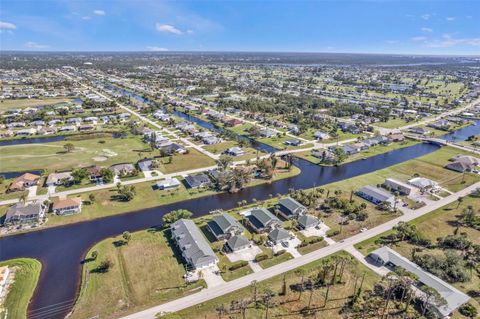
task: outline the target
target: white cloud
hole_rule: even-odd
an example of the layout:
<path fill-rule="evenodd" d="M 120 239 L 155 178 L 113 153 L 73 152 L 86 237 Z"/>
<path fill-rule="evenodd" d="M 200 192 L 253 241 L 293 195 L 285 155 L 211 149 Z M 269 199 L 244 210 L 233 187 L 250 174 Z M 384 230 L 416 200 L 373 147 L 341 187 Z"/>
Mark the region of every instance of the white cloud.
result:
<path fill-rule="evenodd" d="M 97 10 L 99 9 L 93 11 L 94 16 L 95 15 L 98 16 L 105 16 L 106 14 L 107 13 L 103 10 Z"/>
<path fill-rule="evenodd" d="M 0 29 L 12 30 L 16 29 L 16 25 L 12 23 L 3 21 L 0 21 Z"/>
<path fill-rule="evenodd" d="M 412 37 L 411 40 L 414 41 L 418 41 L 416 42 L 421 41 L 425 41 L 427 38 L 423 36 L 415 36 L 417 37 Z"/>
<path fill-rule="evenodd" d="M 420 31 L 431 33 L 429 32 L 433 32 L 433 29 L 432 28 L 424 27 L 420 29 L 422 30 Z"/>
<path fill-rule="evenodd" d="M 49 48 L 49 45 L 41 44 L 34 42 L 30 41 L 25 43 L 25 47 L 29 48 L 30 49 L 45 49 Z"/>
<path fill-rule="evenodd" d="M 84 16 L 80 19 L 85 20 L 91 20 L 91 17 L 89 16 Z"/>
<path fill-rule="evenodd" d="M 445 33 L 447 34 L 443 34 L 441 39 L 438 39 L 430 41 L 425 41 L 424 43 L 426 47 L 433 48 L 442 48 L 451 47 L 459 45 L 476 46 L 480 46 L 480 38 L 456 38 L 451 34 Z"/>
<path fill-rule="evenodd" d="M 161 52 L 170 51 L 166 48 L 155 46 L 149 46 L 145 47 L 150 51 L 157 52 Z"/>
<path fill-rule="evenodd" d="M 456 17 L 447 17 L 446 20 L 449 21 L 455 21 L 456 19 Z"/>
<path fill-rule="evenodd" d="M 422 17 L 421 18 L 424 20 L 429 20 L 431 16 L 430 14 L 424 14 L 420 16 Z"/>
<path fill-rule="evenodd" d="M 156 30 L 159 32 L 165 32 L 180 35 L 185 34 L 182 31 L 171 25 L 165 24 L 156 23 L 155 26 Z"/>

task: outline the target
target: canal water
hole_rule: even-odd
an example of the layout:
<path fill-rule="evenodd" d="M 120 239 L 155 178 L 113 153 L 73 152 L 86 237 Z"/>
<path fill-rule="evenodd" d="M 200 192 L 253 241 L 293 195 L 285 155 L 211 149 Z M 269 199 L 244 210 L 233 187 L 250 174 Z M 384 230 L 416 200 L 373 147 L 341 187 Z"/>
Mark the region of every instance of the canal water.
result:
<path fill-rule="evenodd" d="M 296 176 L 271 183 L 251 187 L 234 194 L 223 193 L 152 208 L 139 210 L 134 212 L 47 229 L 6 237 L 0 239 L 0 260 L 24 257 L 36 258 L 42 262 L 42 272 L 33 298 L 29 308 L 29 318 L 62 318 L 71 310 L 80 287 L 81 269 L 82 262 L 88 249 L 101 240 L 120 234 L 124 231 L 136 231 L 160 225 L 163 214 L 178 209 L 191 210 L 196 218 L 217 209 L 230 209 L 236 207 L 238 202 L 245 200 L 250 203 L 253 199 L 262 200 L 274 195 L 287 193 L 289 189 L 303 189 L 335 182 L 379 170 L 435 151 L 440 147 L 429 144 L 417 144 L 412 146 L 335 167 L 322 167 L 300 159 L 295 159 L 295 165 L 301 169 L 301 173 Z M 464 128 L 455 133 L 457 137 L 474 133 L 480 134 L 480 126 L 476 125 L 476 129 Z"/>

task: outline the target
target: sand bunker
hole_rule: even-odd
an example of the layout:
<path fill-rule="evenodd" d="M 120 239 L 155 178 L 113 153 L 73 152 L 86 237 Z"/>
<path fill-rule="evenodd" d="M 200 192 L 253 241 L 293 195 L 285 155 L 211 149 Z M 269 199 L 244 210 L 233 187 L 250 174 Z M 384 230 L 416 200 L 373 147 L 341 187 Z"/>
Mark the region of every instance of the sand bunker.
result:
<path fill-rule="evenodd" d="M 92 160 L 99 162 L 106 161 L 108 158 L 104 156 L 97 156 L 92 158 L 94 159 Z"/>

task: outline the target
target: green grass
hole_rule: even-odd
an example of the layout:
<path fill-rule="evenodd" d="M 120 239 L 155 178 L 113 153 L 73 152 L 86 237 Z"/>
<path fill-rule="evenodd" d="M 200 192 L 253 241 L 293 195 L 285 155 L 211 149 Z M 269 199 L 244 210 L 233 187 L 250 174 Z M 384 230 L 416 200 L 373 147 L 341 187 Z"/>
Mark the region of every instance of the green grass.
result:
<path fill-rule="evenodd" d="M 302 247 L 297 247 L 298 252 L 303 255 L 325 247 L 328 246 L 327 242 L 324 240 L 322 240 L 322 241 L 314 243 L 312 243 L 306 246 Z M 311 238 L 307 238 L 307 240 L 309 239 Z"/>
<path fill-rule="evenodd" d="M 280 263 L 284 262 L 288 260 L 293 259 L 293 257 L 290 253 L 286 252 L 278 256 L 273 256 L 270 251 L 269 253 L 271 256 L 271 258 L 260 261 L 258 264 L 264 269 L 274 266 Z"/>
<path fill-rule="evenodd" d="M 158 304 L 179 298 L 198 291 L 204 284 L 203 280 L 193 284 L 187 284 L 183 278 L 185 271 L 179 257 L 169 241 L 169 233 L 152 229 L 133 233 L 130 242 L 126 245 L 116 247 L 115 243 L 122 239 L 121 236 L 104 240 L 95 245 L 88 253 L 86 257 L 91 257 L 92 251 L 98 251 L 98 259 L 84 263 L 82 283 L 80 294 L 71 318 L 90 318 L 97 315 L 101 318 L 115 318 Z M 105 273 L 98 273 L 92 272 L 100 263 L 108 258 L 114 265 Z"/>
<path fill-rule="evenodd" d="M 379 277 L 359 262 L 351 258 L 351 262 L 345 267 L 343 283 L 334 285 L 330 288 L 329 299 L 327 303 L 327 307 L 322 307 L 326 289 L 322 288 L 315 290 L 312 300 L 312 306 L 318 309 L 317 318 L 342 318 L 340 311 L 343 304 L 348 301 L 348 297 L 354 289 L 354 278 L 360 277 L 365 273 L 364 289 L 371 289 L 373 283 L 379 280 Z M 214 299 L 178 312 L 179 318 L 186 319 L 194 319 L 199 318 L 210 319 L 214 319 L 218 318 L 217 307 L 223 304 L 227 309 L 232 301 L 237 301 L 243 299 L 253 298 L 253 287 L 245 287 Z M 285 296 L 274 296 L 275 306 L 269 310 L 269 318 L 278 318 L 282 317 L 294 319 L 306 318 L 299 312 L 308 304 L 309 292 L 304 292 L 299 300 L 299 293 L 288 289 Z M 305 273 L 305 278 L 317 275 L 319 266 L 324 259 L 320 259 L 311 263 L 261 282 L 257 283 L 257 291 L 261 294 L 267 287 L 276 293 L 280 293 L 284 277 L 288 286 L 301 282 L 300 277 L 294 273 L 301 268 Z M 265 317 L 265 310 L 263 306 L 255 307 L 252 303 L 247 309 L 245 315 L 246 319 L 256 319 Z M 349 255 L 343 251 L 331 256 L 338 256 L 349 257 Z"/>
<path fill-rule="evenodd" d="M 216 164 L 214 160 L 193 148 L 188 148 L 189 152 L 186 154 L 177 154 L 172 157 L 172 162 L 170 163 L 165 159 L 161 160 L 164 164 L 160 165 L 159 171 L 166 174 L 199 168 L 212 166 Z"/>
<path fill-rule="evenodd" d="M 214 154 L 221 154 L 226 150 L 232 147 L 239 146 L 238 142 L 232 141 L 227 141 L 222 143 L 211 145 L 209 145 L 202 147 L 206 150 Z M 265 155 L 265 153 L 261 152 L 258 151 L 253 148 L 249 147 L 241 147 L 245 154 L 240 156 L 232 157 L 234 161 L 239 161 L 243 160 L 252 159 Z"/>
<path fill-rule="evenodd" d="M 230 281 L 249 274 L 253 272 L 250 266 L 248 265 L 245 266 L 234 270 L 230 270 L 228 269 L 232 264 L 226 256 L 222 254 L 217 254 L 218 258 L 219 256 L 219 261 L 218 266 L 220 270 L 222 278 L 226 281 Z"/>
<path fill-rule="evenodd" d="M 8 318 L 17 319 L 26 318 L 28 305 L 31 298 L 36 287 L 42 266 L 40 262 L 34 259 L 24 258 L 9 260 L 0 262 L 0 266 L 8 266 L 11 272 L 15 268 L 14 283 L 10 286 L 8 294 L 4 303 L 3 307 L 8 310 Z M 0 308 L 0 315 L 3 319 L 4 313 L 4 309 Z"/>
<path fill-rule="evenodd" d="M 5 111 L 10 109 L 25 108 L 29 107 L 42 106 L 51 105 L 64 102 L 70 102 L 74 100 L 70 98 L 46 98 L 44 99 L 12 99 L 0 100 L 0 111 Z"/>
<path fill-rule="evenodd" d="M 31 145 L 21 145 L 0 147 L 0 151 L 2 154 L 2 171 L 21 171 L 39 169 L 43 169 L 49 172 L 78 168 L 77 167 L 97 164 L 101 166 L 108 166 L 119 163 L 135 163 L 141 158 L 156 154 L 144 152 L 150 148 L 137 137 L 130 137 L 122 139 L 116 139 L 109 137 L 103 138 L 96 138 L 84 140 L 73 140 Z M 68 143 L 72 143 L 76 148 L 70 153 L 66 153 L 63 146 Z M 105 159 L 102 161 L 97 161 L 98 157 Z"/>

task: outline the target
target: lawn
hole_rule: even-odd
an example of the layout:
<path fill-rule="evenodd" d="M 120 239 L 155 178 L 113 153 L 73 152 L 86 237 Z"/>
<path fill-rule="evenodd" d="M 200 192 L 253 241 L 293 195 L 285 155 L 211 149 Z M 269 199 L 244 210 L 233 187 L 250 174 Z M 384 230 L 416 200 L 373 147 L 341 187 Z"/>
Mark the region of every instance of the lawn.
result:
<path fill-rule="evenodd" d="M 408 122 L 408 123 L 403 119 L 401 118 L 394 118 L 390 119 L 386 122 L 378 122 L 374 123 L 374 126 L 382 127 L 383 128 L 389 128 L 393 129 L 394 128 L 398 128 L 407 125 L 407 124 L 412 124 L 412 122 Z"/>
<path fill-rule="evenodd" d="M 158 304 L 197 292 L 204 284 L 203 280 L 193 284 L 187 284 L 183 278 L 185 271 L 179 257 L 169 241 L 170 234 L 166 231 L 151 229 L 130 234 L 131 238 L 128 244 L 122 244 L 121 236 L 104 240 L 95 245 L 86 256 L 90 258 L 93 251 L 98 253 L 96 260 L 88 261 L 84 264 L 82 283 L 80 294 L 71 318 L 90 318 L 96 316 L 103 318 L 116 318 Z M 114 264 L 107 272 L 96 272 L 95 270 L 101 262 L 108 259 Z"/>
<path fill-rule="evenodd" d="M 37 284 L 41 269 L 41 263 L 35 259 L 22 258 L 10 260 L 0 262 L 0 266 L 8 266 L 11 272 L 15 268 L 14 282 L 12 286 L 10 286 L 8 294 L 3 305 L 4 309 L 0 307 L 0 317 L 5 317 L 5 309 L 8 309 L 8 318 L 16 319 L 25 318 L 27 317 L 27 310 L 29 302 L 32 296 Z"/>
<path fill-rule="evenodd" d="M 177 154 L 172 157 L 172 161 L 170 164 L 166 158 L 162 159 L 163 164 L 159 168 L 160 172 L 167 174 L 205 167 L 213 166 L 217 164 L 214 160 L 193 148 L 188 148 L 189 153 L 185 154 Z"/>
<path fill-rule="evenodd" d="M 359 278 L 365 274 L 365 279 L 363 285 L 363 289 L 370 289 L 379 278 L 370 270 L 355 260 L 350 257 L 350 261 L 345 268 L 342 283 L 334 285 L 330 288 L 328 301 L 326 307 L 322 307 L 326 290 L 325 288 L 315 289 L 312 298 L 311 307 L 317 309 L 317 318 L 343 318 L 340 312 L 342 307 L 348 300 L 354 288 L 355 278 Z M 254 288 L 250 287 L 246 287 L 190 308 L 178 312 L 178 318 L 187 319 L 203 318 L 206 319 L 214 319 L 218 318 L 218 313 L 216 310 L 219 305 L 223 305 L 228 309 L 232 301 L 237 301 L 243 299 L 253 299 Z M 269 318 L 273 318 L 282 317 L 295 319 L 306 318 L 300 311 L 308 305 L 309 297 L 310 293 L 308 291 L 303 293 L 300 298 L 299 293 L 287 288 L 287 294 L 274 296 L 275 306 L 269 310 Z M 300 269 L 305 272 L 305 278 L 318 275 L 319 266 L 324 259 L 321 259 L 296 269 L 289 271 L 284 274 L 266 280 L 257 284 L 257 290 L 260 294 L 267 288 L 272 290 L 275 294 L 279 294 L 282 288 L 284 278 L 288 287 L 301 281 L 300 276 L 295 273 Z M 245 318 L 250 319 L 265 318 L 265 307 L 260 306 L 256 308 L 252 302 L 248 307 L 245 313 Z M 351 256 L 344 252 L 332 255 L 336 257 L 340 256 L 348 258 Z M 229 317 L 236 318 L 241 318 L 241 315 L 236 312 Z M 223 318 L 229 318 L 228 314 Z"/>
<path fill-rule="evenodd" d="M 22 171 L 38 169 L 42 169 L 48 172 L 53 172 L 57 170 L 68 170 L 84 166 L 92 165 L 109 166 L 119 163 L 136 163 L 139 159 L 152 155 L 148 151 L 149 147 L 136 137 L 120 138 L 103 137 L 105 138 L 95 138 L 83 140 L 72 140 L 31 145 L 21 145 L 0 147 L 0 151 L 2 154 L 2 171 Z M 73 144 L 75 148 L 72 152 L 67 153 L 63 146 L 68 143 Z"/>
<path fill-rule="evenodd" d="M 271 258 L 260 261 L 258 264 L 264 269 L 271 267 L 288 260 L 293 259 L 293 257 L 290 253 L 286 252 L 282 254 L 277 256 L 273 255 L 271 251 L 268 249 L 263 250 L 266 251 L 268 250 L 268 253 Z"/>
<path fill-rule="evenodd" d="M 217 254 L 218 258 L 219 256 L 219 261 L 218 266 L 220 270 L 222 278 L 226 281 L 230 281 L 249 274 L 253 272 L 250 266 L 248 265 L 245 266 L 234 270 L 229 270 L 229 268 L 233 263 L 229 261 L 229 260 L 225 255 L 221 254 Z"/>
<path fill-rule="evenodd" d="M 44 99 L 12 99 L 0 100 L 0 111 L 5 111 L 11 109 L 23 108 L 41 106 L 51 105 L 64 102 L 71 102 L 74 100 L 71 98 L 46 98 Z"/>

